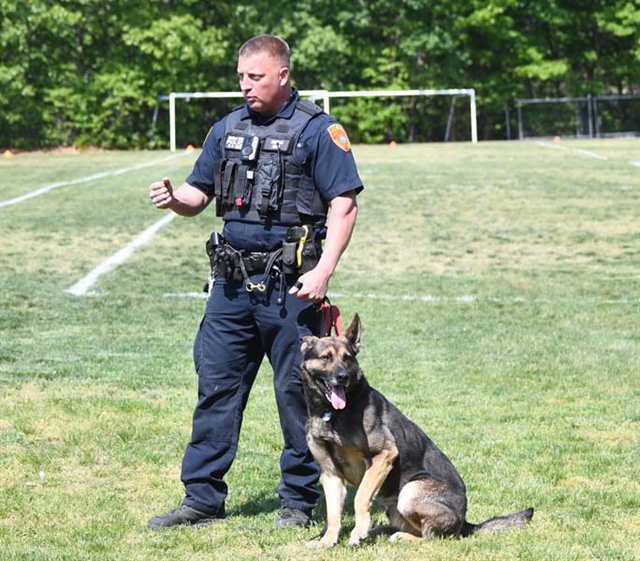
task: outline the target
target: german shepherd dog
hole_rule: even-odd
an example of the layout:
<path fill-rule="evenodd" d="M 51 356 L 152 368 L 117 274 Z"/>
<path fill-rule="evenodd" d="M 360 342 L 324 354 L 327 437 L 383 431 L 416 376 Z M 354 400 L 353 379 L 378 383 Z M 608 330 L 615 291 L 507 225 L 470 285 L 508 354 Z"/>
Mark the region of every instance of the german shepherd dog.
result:
<path fill-rule="evenodd" d="M 452 463 L 424 432 L 368 383 L 356 360 L 361 338 L 361 322 L 357 313 L 343 336 L 318 338 L 310 336 L 302 339 L 302 369 L 309 416 L 306 426 L 307 439 L 310 449 L 321 468 L 321 479 L 326 501 L 327 521 L 320 539 L 309 542 L 306 547 L 321 548 L 337 545 L 341 528 L 341 516 L 346 496 L 345 481 L 357 487 L 354 503 L 355 525 L 350 535 L 349 545 L 357 545 L 364 539 L 384 533 L 392 533 L 390 540 L 447 537 L 466 537 L 475 532 L 520 528 L 534 516 L 532 508 L 511 515 L 496 517 L 479 524 L 472 524 L 466 521 L 467 502 L 465 485 Z M 371 530 L 370 506 L 375 497 L 385 506 L 390 525 Z"/>

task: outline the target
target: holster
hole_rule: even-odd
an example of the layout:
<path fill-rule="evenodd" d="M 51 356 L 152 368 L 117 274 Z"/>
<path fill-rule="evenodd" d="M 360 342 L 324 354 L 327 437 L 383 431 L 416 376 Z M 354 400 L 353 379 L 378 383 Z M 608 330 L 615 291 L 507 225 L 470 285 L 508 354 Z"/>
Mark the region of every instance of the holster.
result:
<path fill-rule="evenodd" d="M 233 279 L 239 281 L 243 280 L 239 265 L 240 254 L 226 243 L 222 235 L 214 231 L 206 243 L 206 251 L 209 258 L 213 277 L 220 276 L 228 280 Z"/>

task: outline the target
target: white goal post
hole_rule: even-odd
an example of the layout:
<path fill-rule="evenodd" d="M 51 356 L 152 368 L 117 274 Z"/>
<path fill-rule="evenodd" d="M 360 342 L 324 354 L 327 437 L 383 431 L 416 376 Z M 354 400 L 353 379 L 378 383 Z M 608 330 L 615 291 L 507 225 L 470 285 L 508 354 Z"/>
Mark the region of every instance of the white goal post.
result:
<path fill-rule="evenodd" d="M 323 108 L 326 113 L 330 113 L 330 98 L 367 97 L 396 97 L 429 96 L 447 95 L 452 96 L 470 96 L 470 116 L 471 140 L 473 144 L 477 144 L 477 125 L 475 89 L 469 88 L 467 89 L 424 89 L 402 90 L 339 91 L 317 90 L 299 90 L 300 95 L 315 100 L 321 99 L 323 103 Z M 158 95 L 158 101 L 169 100 L 170 134 L 170 151 L 176 151 L 176 99 L 207 98 L 241 98 L 243 93 L 237 92 L 173 92 L 168 95 Z"/>

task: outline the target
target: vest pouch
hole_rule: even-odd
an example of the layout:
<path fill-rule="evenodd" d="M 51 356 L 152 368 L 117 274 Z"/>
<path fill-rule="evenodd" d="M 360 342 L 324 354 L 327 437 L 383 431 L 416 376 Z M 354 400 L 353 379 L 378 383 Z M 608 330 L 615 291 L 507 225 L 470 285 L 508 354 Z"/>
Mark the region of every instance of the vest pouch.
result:
<path fill-rule="evenodd" d="M 226 164 L 229 160 L 222 160 L 217 163 L 214 173 L 214 195 L 217 200 L 221 200 L 222 196 L 222 178 L 224 174 L 224 169 Z"/>
<path fill-rule="evenodd" d="M 297 242 L 283 242 L 282 250 L 283 274 L 293 274 L 297 272 L 296 260 Z"/>
<path fill-rule="evenodd" d="M 246 207 L 250 204 L 251 196 L 251 182 L 249 170 L 246 165 L 240 165 L 237 170 L 234 185 L 233 201 L 235 206 L 240 207 Z"/>
<path fill-rule="evenodd" d="M 228 207 L 234 203 L 234 191 L 233 187 L 238 166 L 238 163 L 230 160 L 221 160 L 215 172 L 214 183 L 214 193 L 216 200 L 216 216 L 222 216 Z"/>
<path fill-rule="evenodd" d="M 256 199 L 255 204 L 262 216 L 266 215 L 269 211 L 276 211 L 279 209 L 281 196 L 281 176 L 279 163 L 272 158 L 271 160 L 260 163 L 255 173 L 255 193 Z"/>

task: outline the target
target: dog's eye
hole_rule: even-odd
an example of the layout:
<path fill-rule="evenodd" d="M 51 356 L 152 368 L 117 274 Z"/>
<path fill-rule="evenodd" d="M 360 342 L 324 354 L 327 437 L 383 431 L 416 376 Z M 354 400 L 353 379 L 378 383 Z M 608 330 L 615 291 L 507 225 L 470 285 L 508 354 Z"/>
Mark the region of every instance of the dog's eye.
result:
<path fill-rule="evenodd" d="M 325 354 L 320 356 L 319 358 L 324 362 L 330 362 L 332 359 L 332 355 L 328 353 Z"/>

